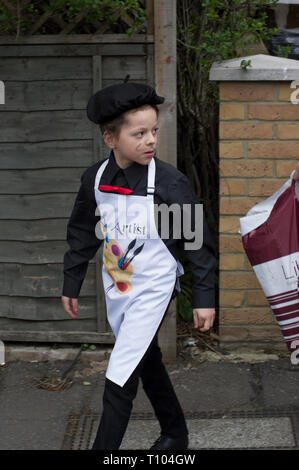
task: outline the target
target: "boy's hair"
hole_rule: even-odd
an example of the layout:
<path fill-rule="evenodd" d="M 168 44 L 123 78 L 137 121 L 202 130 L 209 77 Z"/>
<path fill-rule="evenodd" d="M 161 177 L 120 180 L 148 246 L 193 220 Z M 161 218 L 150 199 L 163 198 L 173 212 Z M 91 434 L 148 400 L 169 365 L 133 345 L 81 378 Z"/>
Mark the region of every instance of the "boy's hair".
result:
<path fill-rule="evenodd" d="M 132 109 L 128 111 L 124 112 L 115 118 L 102 124 L 98 124 L 101 130 L 102 136 L 106 130 L 110 135 L 111 133 L 114 137 L 118 138 L 122 127 L 126 122 L 126 118 L 129 113 L 133 113 L 147 108 L 148 107 L 152 107 L 156 112 L 158 118 L 159 113 L 159 109 L 157 105 L 153 104 L 146 104 L 139 107 Z"/>

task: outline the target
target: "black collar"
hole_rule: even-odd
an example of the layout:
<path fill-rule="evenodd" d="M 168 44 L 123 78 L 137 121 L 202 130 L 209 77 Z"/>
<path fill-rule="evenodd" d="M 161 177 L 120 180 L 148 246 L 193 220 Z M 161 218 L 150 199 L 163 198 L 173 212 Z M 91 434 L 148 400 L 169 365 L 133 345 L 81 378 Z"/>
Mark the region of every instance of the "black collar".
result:
<path fill-rule="evenodd" d="M 112 149 L 109 157 L 109 161 L 104 171 L 103 175 L 106 181 L 110 184 L 116 175 L 118 171 L 122 171 L 130 187 L 130 189 L 134 190 L 137 184 L 141 178 L 147 176 L 148 165 L 142 165 L 136 162 L 135 162 L 126 169 L 121 169 L 116 162 L 113 150 Z"/>

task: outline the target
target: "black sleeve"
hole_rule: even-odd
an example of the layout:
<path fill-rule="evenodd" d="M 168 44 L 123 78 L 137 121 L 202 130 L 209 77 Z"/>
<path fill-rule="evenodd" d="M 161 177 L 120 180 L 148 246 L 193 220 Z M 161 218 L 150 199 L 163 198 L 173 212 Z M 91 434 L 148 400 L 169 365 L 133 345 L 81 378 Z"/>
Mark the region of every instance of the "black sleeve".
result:
<path fill-rule="evenodd" d="M 96 207 L 96 203 L 93 191 L 94 173 L 86 170 L 81 177 L 81 185 L 75 201 L 71 215 L 67 225 L 67 241 L 70 247 L 64 256 L 64 282 L 62 295 L 73 298 L 77 298 L 87 271 L 89 261 L 93 258 L 101 244 L 103 240 L 96 237 L 95 228 L 97 223 L 100 219 L 100 215 L 95 215 Z"/>
<path fill-rule="evenodd" d="M 176 184 L 176 198 L 183 204 L 187 205 L 182 211 L 182 226 L 181 230 L 182 236 L 179 242 L 179 250 L 189 263 L 192 276 L 192 304 L 193 308 L 215 308 L 215 296 L 214 271 L 216 263 L 215 254 L 214 243 L 205 218 L 204 213 L 202 213 L 202 218 L 195 220 L 196 212 L 196 206 L 200 205 L 199 199 L 197 198 L 187 177 L 183 175 Z M 191 225 L 189 228 L 194 234 L 200 223 L 202 224 L 202 244 L 200 248 L 196 248 L 196 236 L 190 239 L 190 234 L 186 233 L 186 227 L 183 226 L 184 218 L 184 212 L 189 209 Z M 192 247 L 188 249 L 186 244 L 193 243 Z"/>

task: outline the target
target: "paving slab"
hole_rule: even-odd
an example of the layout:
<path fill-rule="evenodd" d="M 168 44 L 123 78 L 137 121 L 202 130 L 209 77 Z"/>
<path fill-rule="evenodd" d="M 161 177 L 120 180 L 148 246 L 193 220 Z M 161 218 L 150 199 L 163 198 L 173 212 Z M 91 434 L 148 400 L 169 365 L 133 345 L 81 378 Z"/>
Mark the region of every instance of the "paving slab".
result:
<path fill-rule="evenodd" d="M 237 418 L 231 419 L 227 418 L 205 419 L 187 419 L 187 424 L 189 432 L 189 450 L 196 450 L 205 449 L 209 450 L 226 449 L 299 449 L 293 430 L 291 419 L 290 417 L 273 417 L 271 418 Z M 121 446 L 120 450 L 148 450 L 159 434 L 159 427 L 157 422 L 153 420 L 131 419 Z M 90 449 L 96 433 L 100 418 L 99 416 L 91 415 L 82 415 L 78 421 L 75 433 L 69 448 L 73 450 L 86 450 Z"/>
<path fill-rule="evenodd" d="M 220 361 L 216 362 L 182 362 L 167 367 L 171 379 L 185 413 L 190 433 L 190 447 L 194 449 L 227 449 L 244 448 L 257 449 L 268 448 L 299 449 L 299 370 L 292 369 L 288 358 L 257 363 Z M 97 361 L 79 361 L 70 374 L 71 384 L 69 388 L 56 391 L 38 388 L 32 378 L 59 377 L 72 361 L 54 361 L 28 362 L 14 361 L 0 368 L 0 450 L 51 450 L 87 448 L 91 443 L 100 418 L 105 378 L 105 364 Z M 132 416 L 122 445 L 123 449 L 148 449 L 159 435 L 159 428 L 149 401 L 140 385 L 134 405 Z"/>
<path fill-rule="evenodd" d="M 282 360 L 277 363 L 271 361 L 260 366 L 261 370 L 261 385 L 263 392 L 264 403 L 266 407 L 281 407 L 285 408 L 294 406 L 294 405 L 299 407 L 299 367 L 293 371 L 290 365 L 290 360 Z"/>

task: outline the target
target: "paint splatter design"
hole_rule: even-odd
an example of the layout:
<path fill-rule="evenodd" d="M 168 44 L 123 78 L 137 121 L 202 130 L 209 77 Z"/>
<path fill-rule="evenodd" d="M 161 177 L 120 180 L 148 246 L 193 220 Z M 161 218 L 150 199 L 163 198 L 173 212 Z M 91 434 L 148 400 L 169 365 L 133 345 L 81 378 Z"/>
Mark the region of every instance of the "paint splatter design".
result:
<path fill-rule="evenodd" d="M 104 259 L 104 264 L 106 271 L 114 282 L 106 288 L 106 293 L 110 291 L 114 287 L 119 294 L 123 294 L 127 293 L 132 289 L 132 285 L 130 279 L 134 271 L 131 262 L 142 250 L 144 243 L 137 248 L 132 252 L 133 249 L 136 243 L 136 239 L 132 240 L 129 244 L 125 252 L 123 252 L 121 248 L 115 240 L 110 238 L 107 232 L 104 232 L 105 238 L 104 253 L 103 251 Z"/>

